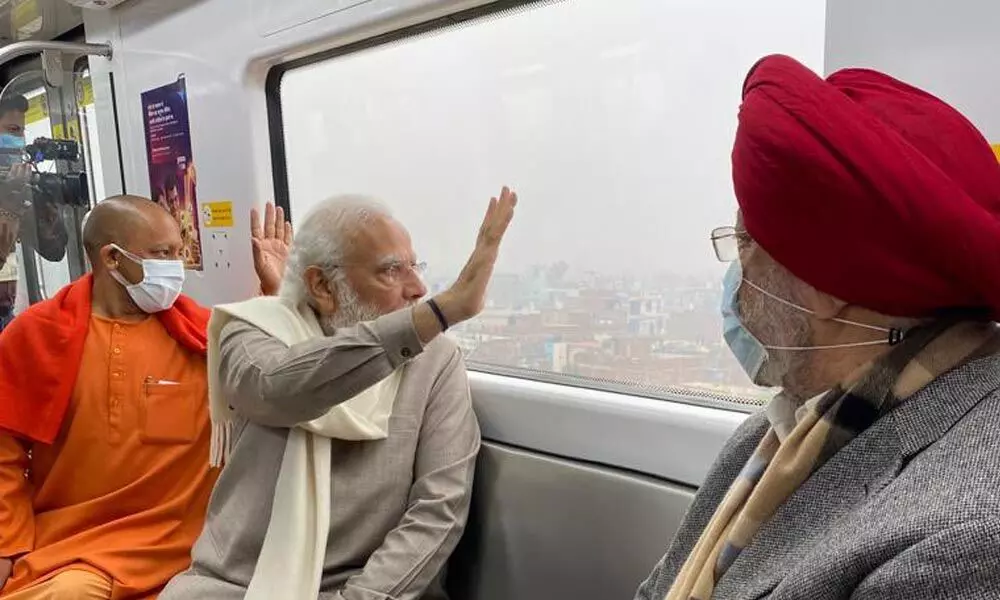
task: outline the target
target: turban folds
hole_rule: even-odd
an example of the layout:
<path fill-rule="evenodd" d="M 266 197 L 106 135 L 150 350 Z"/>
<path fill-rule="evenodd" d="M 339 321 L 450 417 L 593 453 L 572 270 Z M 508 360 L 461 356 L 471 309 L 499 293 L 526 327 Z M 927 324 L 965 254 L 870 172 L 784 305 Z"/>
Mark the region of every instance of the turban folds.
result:
<path fill-rule="evenodd" d="M 878 72 L 862 69 L 841 70 L 824 80 L 790 57 L 772 56 L 759 61 L 745 81 L 733 157 L 734 186 L 746 231 L 778 262 L 807 284 L 847 302 L 893 316 L 924 317 L 947 308 L 984 308 L 1000 320 L 1000 165 L 989 144 L 966 118 L 938 98 Z"/>

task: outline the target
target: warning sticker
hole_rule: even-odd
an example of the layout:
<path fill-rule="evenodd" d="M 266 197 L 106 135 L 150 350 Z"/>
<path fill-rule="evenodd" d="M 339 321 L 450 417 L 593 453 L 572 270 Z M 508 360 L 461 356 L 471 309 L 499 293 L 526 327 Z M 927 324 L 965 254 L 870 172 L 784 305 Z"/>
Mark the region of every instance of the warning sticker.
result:
<path fill-rule="evenodd" d="M 209 228 L 230 228 L 234 226 L 233 205 L 233 201 L 218 201 L 204 203 L 201 208 L 204 227 Z"/>
<path fill-rule="evenodd" d="M 28 110 L 25 116 L 25 120 L 26 124 L 31 124 L 39 122 L 48 118 L 48 110 L 46 96 L 43 92 L 28 99 Z"/>

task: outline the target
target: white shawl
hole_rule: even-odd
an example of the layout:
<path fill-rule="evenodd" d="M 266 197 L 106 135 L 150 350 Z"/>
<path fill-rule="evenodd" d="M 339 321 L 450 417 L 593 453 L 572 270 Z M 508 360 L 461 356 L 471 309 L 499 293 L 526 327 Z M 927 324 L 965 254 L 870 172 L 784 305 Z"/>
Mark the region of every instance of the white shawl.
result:
<path fill-rule="evenodd" d="M 273 506 L 263 546 L 245 598 L 249 600 L 272 600 L 276 598 L 316 598 L 319 592 L 326 550 L 330 508 L 331 438 L 347 440 L 377 440 L 387 438 L 389 421 L 403 369 L 397 369 L 393 374 L 349 400 L 334 407 L 321 417 L 293 428 L 289 432 L 276 486 Z M 233 413 L 221 393 L 219 374 L 220 333 L 227 322 L 234 318 L 248 322 L 289 346 L 325 335 L 312 309 L 275 297 L 260 297 L 245 302 L 215 307 L 208 328 L 208 363 L 210 410 L 212 423 L 211 464 L 220 467 L 229 457 L 233 443 Z"/>

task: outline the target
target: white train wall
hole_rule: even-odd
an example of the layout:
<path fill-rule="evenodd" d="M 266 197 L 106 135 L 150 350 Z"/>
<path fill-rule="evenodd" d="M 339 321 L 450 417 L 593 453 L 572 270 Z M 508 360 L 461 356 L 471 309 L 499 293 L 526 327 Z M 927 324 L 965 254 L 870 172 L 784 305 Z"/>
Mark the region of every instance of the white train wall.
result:
<path fill-rule="evenodd" d="M 970 118 L 992 143 L 1000 142 L 1000 79 L 997 75 L 997 58 L 1000 54 L 1000 3 L 990 0 L 956 0 L 949 2 L 934 0 L 828 0 L 825 65 L 828 72 L 848 66 L 868 67 L 882 70 L 920 87 L 950 102 Z"/>

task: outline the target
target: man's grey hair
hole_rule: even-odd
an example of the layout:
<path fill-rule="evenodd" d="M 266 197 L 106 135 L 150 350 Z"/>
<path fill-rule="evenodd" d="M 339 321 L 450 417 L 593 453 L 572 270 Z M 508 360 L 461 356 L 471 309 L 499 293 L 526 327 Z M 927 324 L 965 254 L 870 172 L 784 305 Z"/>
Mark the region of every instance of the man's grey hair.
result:
<path fill-rule="evenodd" d="M 379 218 L 392 217 L 391 212 L 383 202 L 372 197 L 360 195 L 339 195 L 323 201 L 312 208 L 297 229 L 290 251 L 280 291 L 281 296 L 298 302 L 309 301 L 310 297 L 304 277 L 306 270 L 311 267 L 319 267 L 329 282 L 343 282 L 345 261 L 350 260 L 356 235 L 359 229 Z"/>

